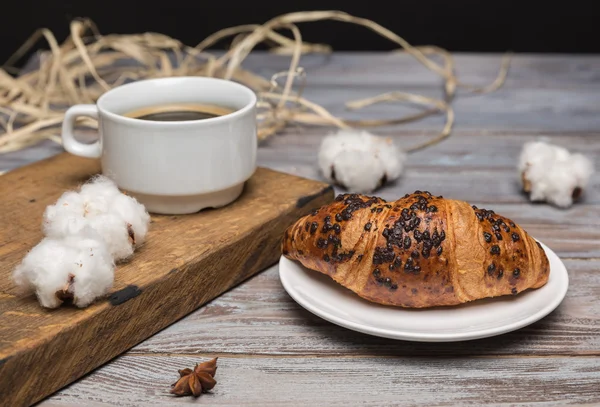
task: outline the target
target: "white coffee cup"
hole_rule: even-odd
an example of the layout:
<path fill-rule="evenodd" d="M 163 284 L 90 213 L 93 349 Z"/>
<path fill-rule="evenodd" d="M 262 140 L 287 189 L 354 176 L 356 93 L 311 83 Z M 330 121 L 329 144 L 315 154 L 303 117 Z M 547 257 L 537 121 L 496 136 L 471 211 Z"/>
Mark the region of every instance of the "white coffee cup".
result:
<path fill-rule="evenodd" d="M 222 207 L 236 200 L 242 193 L 245 183 L 255 173 L 257 152 L 256 95 L 252 90 L 236 82 L 206 77 L 172 77 L 139 81 L 119 86 L 103 94 L 95 104 L 74 105 L 67 110 L 62 127 L 62 138 L 65 151 L 79 156 L 100 159 L 103 174 L 114 180 L 119 187 L 140 201 L 150 212 L 162 214 L 190 214 L 208 208 Z M 232 113 L 212 118 L 184 121 L 154 121 L 125 117 L 129 112 L 148 107 L 169 104 L 208 104 L 222 106 L 232 109 Z M 86 116 L 99 120 L 99 139 L 91 144 L 86 144 L 76 140 L 73 133 L 75 121 L 78 116 Z"/>

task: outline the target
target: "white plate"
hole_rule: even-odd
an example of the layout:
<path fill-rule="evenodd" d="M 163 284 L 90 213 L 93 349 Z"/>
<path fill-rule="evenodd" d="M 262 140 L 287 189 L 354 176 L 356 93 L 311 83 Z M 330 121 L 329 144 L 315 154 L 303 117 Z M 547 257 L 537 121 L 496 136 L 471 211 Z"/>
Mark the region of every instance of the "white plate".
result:
<path fill-rule="evenodd" d="M 388 338 L 424 342 L 445 342 L 477 339 L 497 335 L 516 330 L 539 320 L 549 314 L 561 303 L 567 292 L 569 280 L 566 268 L 557 255 L 545 245 L 541 244 L 550 262 L 550 275 L 547 284 L 538 289 L 526 291 L 515 296 L 508 296 L 474 301 L 470 303 L 446 308 L 412 309 L 384 306 L 366 301 L 351 291 L 336 283 L 328 276 L 305 268 L 300 263 L 292 261 L 282 256 L 279 263 L 280 278 L 285 289 L 294 300 L 307 310 L 328 321 L 341 326 L 364 333 Z"/>

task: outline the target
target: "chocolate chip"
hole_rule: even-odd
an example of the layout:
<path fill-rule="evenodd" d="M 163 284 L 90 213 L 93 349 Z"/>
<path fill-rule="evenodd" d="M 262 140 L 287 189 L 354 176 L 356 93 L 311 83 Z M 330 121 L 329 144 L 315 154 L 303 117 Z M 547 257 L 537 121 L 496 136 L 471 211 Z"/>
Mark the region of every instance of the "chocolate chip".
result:
<path fill-rule="evenodd" d="M 375 268 L 372 274 L 376 277 L 379 277 L 380 275 L 380 271 L 377 267 L 376 270 Z"/>
<path fill-rule="evenodd" d="M 496 267 L 494 263 L 493 263 L 488 266 L 487 271 L 489 275 L 493 275 L 493 274 L 496 269 Z"/>
<path fill-rule="evenodd" d="M 337 213 L 335 216 L 335 220 L 338 222 L 342 222 L 343 219 L 340 213 Z"/>
<path fill-rule="evenodd" d="M 492 238 L 492 235 L 491 234 L 487 232 L 483 232 L 484 240 L 488 243 L 490 243 Z"/>
<path fill-rule="evenodd" d="M 385 286 L 390 287 L 392 283 L 390 278 L 388 277 L 387 279 L 386 277 L 383 283 Z"/>
<path fill-rule="evenodd" d="M 318 228 L 318 223 L 316 222 L 312 222 L 311 225 L 310 230 L 310 234 L 314 234 Z"/>
<path fill-rule="evenodd" d="M 501 268 L 498 273 L 497 278 L 498 280 L 502 278 L 504 273 L 504 272 Z"/>
<path fill-rule="evenodd" d="M 339 246 L 341 243 L 340 239 L 336 236 L 333 235 L 329 235 L 328 238 L 328 240 L 334 244 L 335 246 Z"/>
<path fill-rule="evenodd" d="M 442 254 L 443 248 L 442 250 L 442 246 L 439 246 L 437 250 L 437 254 L 438 256 Z"/>
<path fill-rule="evenodd" d="M 490 248 L 490 253 L 493 255 L 499 255 L 500 253 L 500 249 L 498 245 L 493 245 L 491 249 Z"/>
<path fill-rule="evenodd" d="M 511 235 L 513 242 L 518 242 L 516 241 L 520 240 L 520 236 L 516 233 L 513 232 Z"/>
<path fill-rule="evenodd" d="M 328 241 L 324 239 L 320 238 L 317 241 L 316 246 L 321 249 L 325 249 L 328 245 Z"/>
<path fill-rule="evenodd" d="M 372 226 L 371 222 L 369 222 L 365 224 L 364 229 L 365 231 L 369 231 L 370 230 Z"/>
<path fill-rule="evenodd" d="M 516 227 L 515 223 L 511 221 L 510 223 L 509 221 L 510 226 L 514 228 L 515 227 Z"/>
<path fill-rule="evenodd" d="M 502 241 L 502 236 L 500 232 L 497 232 L 493 235 L 495 235 L 496 239 L 500 241 L 501 239 Z"/>
<path fill-rule="evenodd" d="M 416 264 L 413 268 L 413 270 L 415 273 L 419 273 L 421 269 L 421 267 L 417 265 Z"/>
<path fill-rule="evenodd" d="M 430 257 L 430 249 L 423 248 L 422 253 L 421 253 L 424 258 L 426 259 Z"/>
<path fill-rule="evenodd" d="M 444 231 L 442 230 L 440 233 L 440 241 L 444 241 L 446 236 Z"/>
<path fill-rule="evenodd" d="M 411 257 L 417 259 L 420 257 L 419 252 L 416 250 L 415 250 L 411 253 Z"/>
<path fill-rule="evenodd" d="M 333 228 L 336 234 L 340 234 L 341 230 L 341 228 L 339 224 L 337 223 L 333 225 Z"/>
<path fill-rule="evenodd" d="M 330 256 L 327 254 L 326 253 L 323 257 L 323 259 L 325 262 L 329 262 L 330 260 Z"/>
<path fill-rule="evenodd" d="M 427 208 L 427 212 L 430 213 L 437 212 L 437 210 L 438 210 L 436 206 L 432 205 Z"/>
<path fill-rule="evenodd" d="M 422 235 L 422 239 L 428 241 L 426 240 L 430 240 L 430 235 L 429 231 L 424 231 Z"/>
<path fill-rule="evenodd" d="M 394 283 L 392 284 L 391 284 L 389 288 L 391 289 L 389 290 L 397 290 L 398 286 L 398 285 Z"/>
<path fill-rule="evenodd" d="M 512 296 L 513 295 L 516 295 L 518 292 L 516 287 L 513 287 L 511 291 Z"/>
<path fill-rule="evenodd" d="M 422 235 L 420 231 L 419 230 L 415 230 L 413 236 L 416 241 L 419 242 L 422 240 Z"/>
<path fill-rule="evenodd" d="M 403 245 L 404 249 L 409 249 L 411 245 L 411 240 L 409 236 L 406 236 L 404 239 Z"/>
<path fill-rule="evenodd" d="M 518 277 L 519 277 L 520 273 L 520 269 L 519 268 L 515 268 L 513 272 L 513 276 Z"/>

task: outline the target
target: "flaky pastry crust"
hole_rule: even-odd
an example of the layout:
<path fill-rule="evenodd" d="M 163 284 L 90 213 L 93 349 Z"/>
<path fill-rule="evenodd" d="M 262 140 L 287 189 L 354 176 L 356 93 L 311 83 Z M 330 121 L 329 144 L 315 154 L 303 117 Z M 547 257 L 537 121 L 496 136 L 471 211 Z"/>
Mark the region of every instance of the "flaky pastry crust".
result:
<path fill-rule="evenodd" d="M 283 256 L 298 261 L 306 267 L 329 276 L 335 281 L 368 301 L 393 306 L 416 308 L 457 305 L 479 299 L 517 294 L 525 290 L 538 288 L 546 284 L 550 273 L 548 260 L 542 246 L 511 220 L 486 209 L 480 209 L 465 202 L 433 196 L 428 192 L 415 191 L 394 202 L 387 202 L 381 198 L 356 194 L 341 194 L 333 202 L 301 218 L 286 230 L 282 244 Z"/>

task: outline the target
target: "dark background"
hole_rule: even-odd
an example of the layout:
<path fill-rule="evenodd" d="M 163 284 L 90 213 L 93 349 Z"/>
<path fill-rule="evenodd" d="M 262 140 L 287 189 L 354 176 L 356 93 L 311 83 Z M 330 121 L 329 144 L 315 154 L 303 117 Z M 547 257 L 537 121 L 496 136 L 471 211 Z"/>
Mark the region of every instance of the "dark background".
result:
<path fill-rule="evenodd" d="M 46 27 L 52 30 L 60 43 L 67 37 L 70 21 L 77 17 L 89 17 L 94 20 L 103 34 L 116 33 L 160 32 L 179 39 L 189 45 L 194 45 L 213 32 L 232 25 L 262 23 L 280 14 L 293 11 L 334 9 L 371 19 L 395 32 L 414 45 L 434 44 L 455 52 L 502 52 L 506 51 L 540 53 L 600 53 L 599 14 L 593 12 L 593 1 L 566 1 L 556 2 L 463 0 L 433 1 L 392 0 L 388 1 L 269 1 L 235 0 L 157 1 L 147 0 L 143 2 L 126 0 L 117 2 L 92 0 L 66 1 L 39 0 L 35 1 L 7 1 L 3 2 L 2 21 L 0 25 L 0 60 L 5 61 L 37 28 Z M 328 43 L 338 50 L 388 50 L 394 48 L 391 43 L 364 28 L 337 22 L 301 23 L 300 28 L 306 41 Z M 38 47 L 47 47 L 41 41 Z"/>

